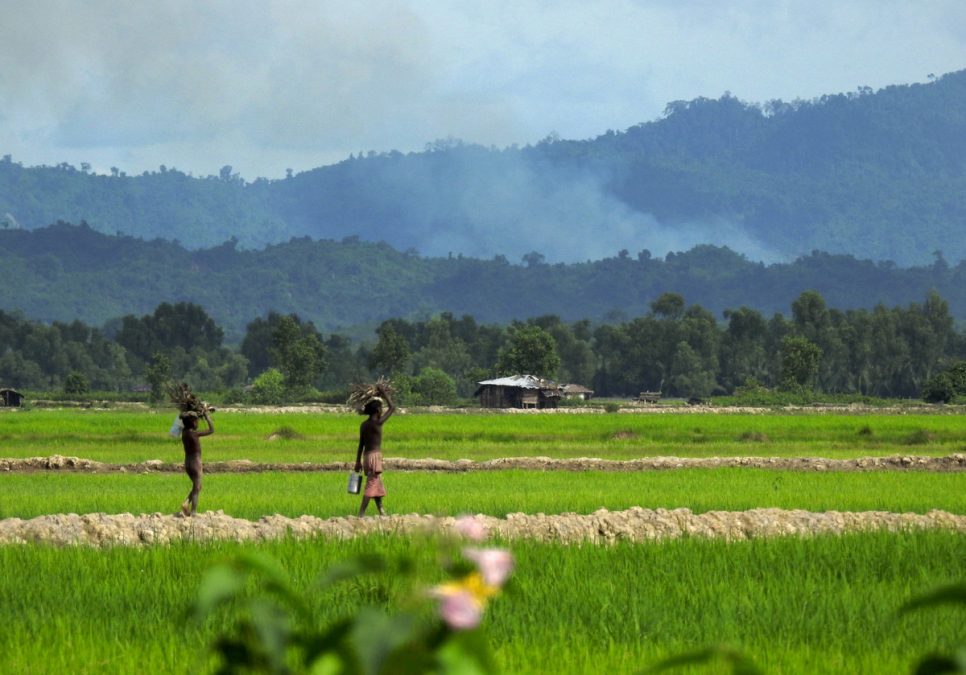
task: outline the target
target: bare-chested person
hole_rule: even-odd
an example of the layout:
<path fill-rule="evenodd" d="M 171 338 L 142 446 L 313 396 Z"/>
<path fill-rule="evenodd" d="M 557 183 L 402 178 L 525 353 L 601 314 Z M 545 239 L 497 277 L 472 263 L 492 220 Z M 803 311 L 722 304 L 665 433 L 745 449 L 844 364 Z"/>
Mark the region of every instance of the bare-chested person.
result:
<path fill-rule="evenodd" d="M 380 476 L 383 470 L 381 446 L 383 425 L 395 411 L 395 407 L 390 397 L 386 394 L 387 410 L 383 415 L 381 402 L 373 399 L 364 406 L 363 413 L 369 416 L 360 426 L 360 436 L 355 467 L 356 472 L 365 471 L 366 483 L 358 516 L 364 517 L 370 500 L 374 499 L 380 515 L 385 515 L 381 499 L 388 494 Z"/>
<path fill-rule="evenodd" d="M 185 454 L 185 470 L 192 483 L 192 488 L 186 499 L 181 506 L 181 513 L 186 516 L 194 516 L 197 511 L 199 494 L 202 488 L 202 481 L 203 471 L 202 467 L 200 438 L 214 433 L 214 428 L 209 413 L 205 411 L 204 418 L 209 428 L 205 431 L 198 431 L 198 418 L 196 414 L 183 414 L 181 417 L 183 428 L 181 436 Z"/>

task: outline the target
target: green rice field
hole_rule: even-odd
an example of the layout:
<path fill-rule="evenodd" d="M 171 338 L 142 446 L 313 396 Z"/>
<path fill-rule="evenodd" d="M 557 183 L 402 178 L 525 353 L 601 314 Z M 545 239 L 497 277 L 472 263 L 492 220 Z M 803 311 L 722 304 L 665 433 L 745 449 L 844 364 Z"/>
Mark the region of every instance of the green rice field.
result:
<path fill-rule="evenodd" d="M 392 457 L 484 460 L 502 457 L 547 456 L 558 458 L 585 457 L 624 459 L 658 456 L 704 457 L 751 456 L 851 458 L 860 456 L 915 455 L 941 456 L 966 451 L 966 416 L 951 414 L 710 414 L 576 414 L 528 415 L 467 413 L 463 414 L 398 414 L 386 425 L 384 453 Z M 179 441 L 166 435 L 174 416 L 172 410 L 36 410 L 0 412 L 0 456 L 9 457 L 68 455 L 112 463 L 129 463 L 155 459 L 178 462 L 182 455 Z M 326 462 L 354 460 L 360 417 L 347 414 L 321 413 L 220 412 L 215 415 L 216 435 L 203 440 L 205 460 L 243 459 L 262 462 Z"/>
<path fill-rule="evenodd" d="M 695 512 L 744 510 L 760 507 L 811 510 L 926 512 L 935 508 L 966 515 L 966 472 L 946 473 L 880 471 L 827 473 L 736 468 L 723 468 L 629 473 L 513 470 L 480 472 L 388 472 L 384 479 L 390 493 L 385 502 L 389 512 L 446 515 L 481 513 L 498 517 L 515 512 L 536 513 L 591 512 L 601 508 L 620 510 L 635 506 L 647 508 L 688 508 Z M 88 513 L 173 513 L 189 490 L 191 482 L 180 474 L 80 474 L 50 472 L 0 475 L 0 516 L 25 518 L 59 512 Z M 354 515 L 359 497 L 346 494 L 346 474 L 340 472 L 300 473 L 207 474 L 200 500 L 201 510 L 222 510 L 229 515 L 251 519 L 275 513 L 293 517 L 306 514 L 322 517 Z"/>
<path fill-rule="evenodd" d="M 501 673 L 633 673 L 669 655 L 719 643 L 739 648 L 767 673 L 909 673 L 916 659 L 928 651 L 949 651 L 966 640 L 962 610 L 949 607 L 898 617 L 895 610 L 915 594 L 961 576 L 966 553 L 966 537 L 934 532 L 899 536 L 868 534 L 831 538 L 761 540 L 738 543 L 692 540 L 596 547 L 515 542 L 512 547 L 517 563 L 512 591 L 495 600 L 483 621 Z M 0 547 L 0 673 L 178 673 L 206 671 L 205 646 L 226 620 L 219 615 L 198 626 L 183 618 L 205 568 L 243 549 L 240 544 L 171 545 L 171 547 L 60 550 L 44 546 Z M 346 556 L 366 552 L 412 557 L 420 577 L 430 584 L 440 578 L 432 541 L 376 537 L 339 543 L 286 541 L 247 546 L 278 558 L 323 624 L 377 597 L 390 610 L 405 601 L 405 586 L 392 579 L 356 582 L 322 593 L 313 589 L 312 581 L 325 567 Z M 699 669 L 684 672 L 727 672 Z"/>
<path fill-rule="evenodd" d="M 966 643 L 966 610 L 954 606 L 901 615 L 895 612 L 907 599 L 937 586 L 966 579 L 966 536 L 950 532 L 879 533 L 734 542 L 694 539 L 598 546 L 511 542 L 517 564 L 511 589 L 490 606 L 483 624 L 501 673 L 635 673 L 671 655 L 712 645 L 729 645 L 748 655 L 766 673 L 909 673 L 926 652 L 949 652 Z M 211 671 L 205 647 L 229 620 L 223 613 L 198 626 L 184 618 L 206 569 L 243 551 L 259 551 L 279 560 L 323 624 L 370 602 L 391 611 L 412 602 L 412 589 L 398 579 L 358 580 L 322 593 L 312 583 L 327 566 L 363 552 L 413 560 L 421 585 L 441 578 L 435 540 L 383 535 L 344 541 L 322 539 L 251 544 L 192 543 L 136 548 L 59 548 L 41 544 L 0 546 L 0 673 L 175 673 Z M 386 426 L 385 453 L 388 457 L 470 459 L 535 456 L 625 459 L 654 456 L 754 456 L 846 458 L 893 455 L 945 455 L 966 451 L 966 416 L 917 414 L 562 414 L 554 415 L 412 414 L 395 416 Z M 730 468 L 630 472 L 509 470 L 486 472 L 387 472 L 390 513 L 589 513 L 600 508 L 689 508 L 696 512 L 774 507 L 818 511 L 966 512 L 966 472 L 932 473 L 913 471 L 823 472 Z M 173 412 L 62 409 L 0 412 L 0 457 L 27 457 L 59 454 L 116 463 L 182 459 L 181 442 L 166 436 Z M 173 513 L 190 487 L 185 475 L 171 474 L 41 472 L 0 474 L 0 518 L 26 518 L 49 513 Z M 202 440 L 205 461 L 247 459 L 258 462 L 325 462 L 354 460 L 360 418 L 351 415 L 219 411 L 215 435 Z M 268 514 L 342 516 L 355 512 L 359 498 L 345 494 L 345 472 L 214 473 L 206 475 L 200 508 L 252 519 Z M 719 663 L 674 671 L 692 673 L 730 673 Z"/>

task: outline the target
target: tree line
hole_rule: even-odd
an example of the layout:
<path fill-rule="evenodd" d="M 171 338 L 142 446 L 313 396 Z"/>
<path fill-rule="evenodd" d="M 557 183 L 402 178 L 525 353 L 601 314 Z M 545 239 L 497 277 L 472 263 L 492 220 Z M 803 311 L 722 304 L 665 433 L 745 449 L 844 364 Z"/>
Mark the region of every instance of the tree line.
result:
<path fill-rule="evenodd" d="M 505 374 L 528 373 L 593 388 L 597 396 L 632 397 L 643 391 L 661 391 L 664 395 L 701 398 L 757 388 L 881 397 L 920 397 L 944 401 L 966 393 L 966 335 L 956 329 L 945 299 L 933 291 L 921 302 L 901 306 L 851 310 L 830 309 L 820 293 L 806 290 L 792 304 L 790 317 L 777 312 L 769 317 L 747 306 L 725 311 L 722 322 L 699 304 L 688 304 L 680 293 L 665 293 L 652 302 L 646 315 L 605 324 L 584 320 L 568 322 L 553 314 L 503 324 L 481 323 L 469 315 L 456 316 L 446 312 L 421 320 L 391 319 L 381 322 L 369 337 L 358 341 L 337 332 L 324 335 L 313 323 L 294 314 L 270 312 L 249 322 L 238 347 L 224 345 L 224 332 L 199 304 L 161 302 L 150 315 L 126 315 L 97 329 L 80 321 L 44 323 L 27 319 L 22 313 L 0 311 L 0 386 L 81 394 L 90 390 L 124 392 L 141 389 L 160 399 L 167 381 L 186 380 L 197 390 L 221 392 L 237 401 L 268 402 L 343 398 L 348 385 L 384 374 L 393 377 L 404 399 L 412 403 L 444 404 L 472 396 L 480 380 Z"/>
<path fill-rule="evenodd" d="M 365 338 L 382 321 L 392 317 L 423 318 L 445 312 L 471 315 L 481 323 L 509 324 L 512 320 L 552 313 L 571 323 L 585 318 L 595 323 L 617 323 L 650 313 L 650 304 L 664 292 L 677 292 L 721 319 L 725 310 L 746 305 L 767 315 L 787 311 L 802 289 L 816 289 L 830 305 L 843 309 L 903 305 L 922 300 L 932 288 L 944 297 L 955 320 L 966 321 L 966 259 L 952 265 L 939 254 L 930 266 L 907 268 L 816 251 L 792 262 L 767 265 L 753 262 L 725 247 L 705 245 L 660 257 L 646 251 L 619 251 L 612 257 L 576 264 L 548 264 L 535 252 L 516 264 L 501 256 L 486 260 L 460 256 L 429 258 L 353 238 L 337 241 L 298 239 L 256 251 L 237 248 L 233 240 L 214 248 L 192 251 L 173 243 L 101 234 L 86 226 L 60 223 L 36 231 L 0 230 L 0 268 L 6 273 L 0 288 L 0 306 L 46 322 L 79 320 L 98 327 L 127 314 L 141 316 L 167 299 L 200 303 L 224 331 L 226 343 L 240 344 L 253 316 L 266 316 L 271 311 L 297 315 L 322 330 Z"/>

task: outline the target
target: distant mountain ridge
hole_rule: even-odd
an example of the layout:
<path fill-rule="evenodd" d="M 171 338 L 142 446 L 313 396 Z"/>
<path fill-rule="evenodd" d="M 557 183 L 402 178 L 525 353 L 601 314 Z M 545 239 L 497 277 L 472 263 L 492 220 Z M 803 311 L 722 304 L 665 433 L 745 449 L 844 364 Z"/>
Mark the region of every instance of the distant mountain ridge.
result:
<path fill-rule="evenodd" d="M 31 319 L 68 322 L 77 319 L 96 326 L 126 314 L 147 315 L 161 302 L 191 301 L 200 305 L 224 328 L 230 341 L 240 340 L 248 322 L 271 311 L 293 313 L 314 322 L 321 330 L 370 335 L 373 326 L 389 318 L 425 318 L 439 313 L 468 314 L 483 323 L 501 323 L 555 313 L 565 321 L 617 322 L 650 313 L 650 304 L 664 292 L 682 293 L 687 302 L 701 305 L 721 320 L 723 311 L 747 306 L 765 314 L 788 313 L 792 302 L 805 290 L 818 290 L 831 307 L 841 309 L 903 306 L 923 301 L 931 289 L 940 292 L 957 321 L 966 322 L 966 260 L 952 266 L 939 258 L 930 266 L 905 269 L 846 256 L 814 253 L 792 263 L 768 265 L 752 262 L 728 249 L 705 245 L 663 258 L 622 254 L 591 263 L 547 264 L 531 257 L 527 265 L 511 265 L 506 259 L 484 260 L 459 256 L 428 258 L 398 251 L 384 243 L 369 243 L 353 237 L 342 241 L 297 239 L 256 251 L 237 249 L 234 243 L 193 251 L 173 243 L 101 234 L 85 226 L 59 224 L 34 231 L 0 229 L 0 267 L 5 273 L 0 289 L 0 310 L 20 310 Z"/>
<path fill-rule="evenodd" d="M 815 100 L 748 105 L 731 96 L 670 103 L 664 118 L 581 142 L 549 138 L 533 146 L 499 150 L 453 142 L 438 143 L 420 153 L 373 153 L 278 180 L 242 181 L 227 165 L 218 176 L 195 178 L 168 167 L 138 176 L 99 176 L 68 166 L 24 168 L 7 156 L 0 163 L 0 225 L 36 228 L 58 221 L 87 222 L 97 231 L 178 241 L 193 249 L 215 246 L 233 238 L 242 246 L 256 248 L 302 236 L 336 240 L 350 235 L 435 257 L 454 253 L 483 258 L 504 254 L 515 260 L 533 251 L 552 261 L 600 260 L 621 250 L 682 251 L 704 243 L 727 246 L 754 259 L 791 260 L 814 249 L 912 265 L 929 264 L 938 250 L 955 262 L 966 256 L 966 76 L 965 69 L 926 83 L 826 96 Z"/>

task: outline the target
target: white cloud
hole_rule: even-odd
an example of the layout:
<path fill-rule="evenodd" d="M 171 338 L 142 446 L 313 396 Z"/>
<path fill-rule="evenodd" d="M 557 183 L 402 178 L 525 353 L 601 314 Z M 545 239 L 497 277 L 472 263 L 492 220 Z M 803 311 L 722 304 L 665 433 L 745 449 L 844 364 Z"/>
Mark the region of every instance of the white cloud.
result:
<path fill-rule="evenodd" d="M 730 92 L 745 100 L 788 99 L 924 79 L 966 66 L 966 4 L 956 0 L 916 3 L 873 0 L 756 2 L 576 1 L 460 2 L 420 0 L 369 2 L 194 2 L 166 0 L 144 3 L 1 0 L 5 29 L 0 45 L 0 150 L 27 164 L 88 161 L 103 171 L 113 164 L 133 173 L 163 164 L 204 174 L 230 163 L 246 177 L 283 175 L 285 167 L 304 169 L 338 160 L 359 150 L 417 150 L 433 139 L 450 136 L 489 145 L 533 142 L 554 130 L 566 138 L 584 138 L 656 118 L 668 101 Z"/>

